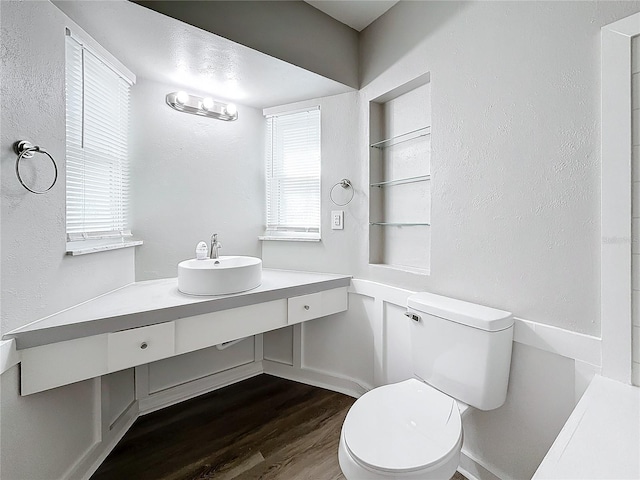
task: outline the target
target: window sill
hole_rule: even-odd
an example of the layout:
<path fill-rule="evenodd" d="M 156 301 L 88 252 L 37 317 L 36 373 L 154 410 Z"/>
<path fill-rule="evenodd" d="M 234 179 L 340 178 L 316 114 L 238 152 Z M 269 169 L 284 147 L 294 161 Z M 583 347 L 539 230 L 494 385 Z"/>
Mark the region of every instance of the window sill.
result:
<path fill-rule="evenodd" d="M 321 236 L 311 236 L 281 235 L 275 235 L 277 236 L 269 235 L 259 236 L 258 239 L 262 241 L 282 241 L 305 242 L 321 242 Z"/>
<path fill-rule="evenodd" d="M 75 256 L 101 252 L 138 246 L 143 244 L 143 240 L 107 239 L 101 239 L 97 240 L 87 240 L 67 242 L 66 245 L 66 254 L 68 255 Z"/>

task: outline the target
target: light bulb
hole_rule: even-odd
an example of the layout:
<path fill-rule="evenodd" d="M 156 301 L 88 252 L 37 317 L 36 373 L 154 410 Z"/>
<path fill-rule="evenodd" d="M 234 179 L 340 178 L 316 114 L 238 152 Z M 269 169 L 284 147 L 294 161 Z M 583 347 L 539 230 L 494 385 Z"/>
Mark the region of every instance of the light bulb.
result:
<path fill-rule="evenodd" d="M 231 103 L 229 104 L 227 104 L 225 108 L 226 113 L 231 116 L 235 115 L 237 111 L 237 108 L 235 104 Z"/>
<path fill-rule="evenodd" d="M 214 104 L 214 102 L 212 98 L 210 97 L 205 97 L 202 101 L 202 107 L 207 110 L 211 110 L 213 108 Z"/>
<path fill-rule="evenodd" d="M 189 95 L 185 92 L 183 91 L 179 91 L 176 96 L 176 101 L 181 104 L 185 104 L 189 99 Z"/>

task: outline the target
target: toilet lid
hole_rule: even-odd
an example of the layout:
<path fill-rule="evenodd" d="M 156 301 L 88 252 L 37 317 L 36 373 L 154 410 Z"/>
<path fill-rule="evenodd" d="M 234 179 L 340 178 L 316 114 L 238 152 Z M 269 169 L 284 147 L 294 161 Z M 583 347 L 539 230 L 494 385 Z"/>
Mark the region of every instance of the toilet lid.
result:
<path fill-rule="evenodd" d="M 392 472 L 408 472 L 426 468 L 437 463 L 458 448 L 462 435 L 461 417 L 455 400 L 430 386 L 415 379 L 377 388 L 367 393 L 355 402 L 349 411 L 344 423 L 344 440 L 349 451 L 358 461 L 374 469 Z"/>

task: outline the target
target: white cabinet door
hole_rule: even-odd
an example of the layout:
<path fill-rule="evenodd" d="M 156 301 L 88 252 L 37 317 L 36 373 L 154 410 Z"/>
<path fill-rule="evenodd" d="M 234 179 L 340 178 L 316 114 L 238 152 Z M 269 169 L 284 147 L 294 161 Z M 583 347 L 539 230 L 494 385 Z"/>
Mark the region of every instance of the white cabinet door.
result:
<path fill-rule="evenodd" d="M 288 299 L 288 324 L 293 324 L 298 323 L 347 310 L 348 304 L 347 287 L 342 287 L 311 294 L 294 297 Z"/>
<path fill-rule="evenodd" d="M 175 354 L 175 344 L 174 337 L 175 325 L 173 321 L 159 324 L 112 333 L 108 334 L 108 371 L 112 372 L 158 360 L 169 357 Z"/>

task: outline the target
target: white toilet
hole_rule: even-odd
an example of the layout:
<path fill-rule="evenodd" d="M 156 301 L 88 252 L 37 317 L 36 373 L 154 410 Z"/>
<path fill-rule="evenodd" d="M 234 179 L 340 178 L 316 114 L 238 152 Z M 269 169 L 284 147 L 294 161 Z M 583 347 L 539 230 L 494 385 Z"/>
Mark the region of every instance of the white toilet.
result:
<path fill-rule="evenodd" d="M 411 319 L 412 363 L 415 378 L 373 389 L 357 400 L 349 411 L 342 428 L 339 449 L 339 464 L 347 480 L 432 479 L 449 480 L 458 467 L 463 437 L 461 415 L 470 406 L 483 410 L 499 408 L 505 402 L 510 366 L 513 332 L 513 319 L 511 313 L 427 293 L 418 293 L 409 297 L 406 315 Z"/>

